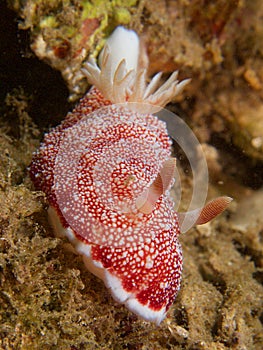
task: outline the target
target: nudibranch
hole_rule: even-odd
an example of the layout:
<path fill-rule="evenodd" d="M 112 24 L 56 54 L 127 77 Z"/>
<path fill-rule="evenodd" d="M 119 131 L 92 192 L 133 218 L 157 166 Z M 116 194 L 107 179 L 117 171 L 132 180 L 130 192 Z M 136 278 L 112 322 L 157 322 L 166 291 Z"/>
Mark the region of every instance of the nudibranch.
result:
<path fill-rule="evenodd" d="M 147 60 L 140 57 L 140 44 L 137 33 L 119 26 L 107 41 L 99 57 L 99 66 L 93 58 L 87 62 L 83 70 L 92 86 L 73 111 L 68 113 L 64 121 L 45 136 L 39 150 L 34 154 L 30 168 L 30 175 L 36 189 L 44 191 L 50 204 L 48 211 L 50 221 L 57 235 L 67 237 L 84 260 L 88 269 L 104 281 L 114 299 L 145 320 L 160 324 L 179 291 L 182 271 L 182 252 L 178 237 L 180 233 L 179 214 L 174 210 L 170 190 L 174 181 L 175 159 L 171 157 L 171 144 L 165 123 L 151 113 L 151 108 L 141 109 L 140 104 L 146 104 L 154 109 L 164 106 L 187 85 L 188 80 L 178 81 L 176 72 L 160 87 L 161 73 L 154 76 L 150 83 L 146 84 Z M 196 224 L 203 224 L 222 212 L 230 202 L 230 197 L 219 197 L 201 209 L 196 209 L 193 213 Z"/>

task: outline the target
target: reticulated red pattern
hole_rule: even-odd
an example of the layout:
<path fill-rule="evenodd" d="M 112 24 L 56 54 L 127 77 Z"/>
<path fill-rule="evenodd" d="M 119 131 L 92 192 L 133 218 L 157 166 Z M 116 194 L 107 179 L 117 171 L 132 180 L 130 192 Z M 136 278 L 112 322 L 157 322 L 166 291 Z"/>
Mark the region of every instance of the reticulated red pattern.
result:
<path fill-rule="evenodd" d="M 69 113 L 61 124 L 46 135 L 38 151 L 33 157 L 30 174 L 36 188 L 45 192 L 50 204 L 56 211 L 63 226 L 71 228 L 76 238 L 91 247 L 91 255 L 93 260 L 102 264 L 103 268 L 116 277 L 125 292 L 133 295 L 140 304 L 156 311 L 163 309 L 167 310 L 176 296 L 180 286 L 182 263 L 181 248 L 177 238 L 180 232 L 176 214 L 173 210 L 173 204 L 168 193 L 163 194 L 158 200 L 151 214 L 141 214 L 136 206 L 136 199 L 155 179 L 163 164 L 171 155 L 171 144 L 164 123 L 149 114 L 142 115 L 106 101 L 96 88 L 92 88 L 73 111 Z M 78 158 L 74 160 L 76 153 Z"/>
<path fill-rule="evenodd" d="M 176 225 L 169 231 L 163 231 L 152 239 L 147 240 L 142 244 L 128 250 L 124 248 L 113 249 L 110 247 L 93 246 L 92 251 L 92 257 L 96 260 L 101 261 L 104 267 L 119 277 L 122 282 L 122 286 L 124 290 L 135 295 L 138 301 L 143 305 L 147 305 L 153 310 L 158 311 L 164 307 L 168 310 L 179 290 L 181 277 L 182 265 L 182 259 L 181 248 L 176 235 L 178 228 Z"/>

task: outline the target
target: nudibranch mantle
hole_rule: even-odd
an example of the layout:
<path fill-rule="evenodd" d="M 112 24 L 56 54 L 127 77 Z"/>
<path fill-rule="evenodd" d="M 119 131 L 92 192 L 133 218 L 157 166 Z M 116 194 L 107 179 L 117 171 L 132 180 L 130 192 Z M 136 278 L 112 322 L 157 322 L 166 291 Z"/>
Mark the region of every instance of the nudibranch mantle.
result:
<path fill-rule="evenodd" d="M 38 151 L 34 154 L 30 168 L 30 176 L 36 188 L 46 193 L 50 205 L 48 210 L 50 221 L 57 235 L 67 237 L 84 260 L 85 264 L 90 271 L 102 279 L 112 294 L 113 298 L 145 320 L 160 324 L 179 291 L 182 271 L 182 252 L 178 237 L 180 233 L 180 216 L 174 211 L 170 191 L 174 181 L 175 159 L 171 157 L 171 143 L 164 123 L 149 112 L 151 108 L 136 110 L 136 106 L 141 103 L 157 109 L 167 104 L 189 81 L 178 82 L 176 72 L 159 88 L 161 74 L 157 74 L 147 86 L 146 81 L 147 67 L 139 62 L 140 50 L 139 38 L 135 32 L 118 27 L 106 43 L 99 57 L 99 67 L 94 59 L 86 63 L 83 72 L 93 86 L 71 113 L 70 111 L 64 121 L 46 135 Z M 209 203 L 205 208 L 194 210 L 191 214 L 198 225 L 207 222 L 224 210 L 230 201 L 229 197 L 220 197 Z"/>

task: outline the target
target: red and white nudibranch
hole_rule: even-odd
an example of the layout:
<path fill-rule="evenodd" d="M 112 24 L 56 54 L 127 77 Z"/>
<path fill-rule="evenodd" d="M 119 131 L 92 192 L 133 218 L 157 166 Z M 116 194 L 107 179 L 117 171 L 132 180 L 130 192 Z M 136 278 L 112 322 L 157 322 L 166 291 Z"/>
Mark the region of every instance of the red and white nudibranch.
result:
<path fill-rule="evenodd" d="M 69 112 L 64 121 L 45 136 L 39 150 L 34 154 L 30 169 L 31 178 L 36 188 L 46 193 L 50 206 L 48 211 L 50 220 L 57 234 L 68 238 L 75 248 L 77 252 L 81 254 L 88 269 L 104 281 L 114 299 L 145 320 L 160 324 L 179 291 L 182 271 L 182 252 L 178 237 L 180 233 L 179 217 L 173 208 L 173 202 L 169 194 L 173 181 L 175 166 L 175 159 L 171 158 L 171 143 L 164 123 L 148 112 L 136 107 L 140 102 L 159 108 L 166 105 L 186 84 L 188 80 L 178 82 L 176 72 L 158 89 L 161 74 L 157 74 L 147 86 L 146 81 L 146 68 L 139 59 L 140 48 L 138 36 L 135 32 L 118 27 L 106 43 L 99 57 L 99 67 L 94 59 L 85 64 L 83 71 L 93 86 L 72 112 Z M 196 224 L 201 224 L 210 220 L 224 210 L 230 201 L 229 197 L 219 197 L 203 208 L 193 212 L 196 218 Z M 135 102 L 132 108 L 127 107 L 127 103 Z"/>

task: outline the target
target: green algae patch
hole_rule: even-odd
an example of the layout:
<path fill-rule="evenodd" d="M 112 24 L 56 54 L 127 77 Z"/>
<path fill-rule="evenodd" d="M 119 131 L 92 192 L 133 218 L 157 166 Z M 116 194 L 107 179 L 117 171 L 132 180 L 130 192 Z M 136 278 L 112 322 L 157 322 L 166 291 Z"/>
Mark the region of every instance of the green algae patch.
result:
<path fill-rule="evenodd" d="M 72 95 L 71 98 L 74 99 L 84 93 L 87 88 L 87 83 L 80 71 L 83 62 L 92 54 L 96 56 L 102 47 L 105 39 L 117 25 L 128 25 L 132 20 L 132 15 L 138 11 L 136 6 L 139 1 L 133 0 L 108 1 L 96 0 L 92 1 L 82 0 L 75 1 L 63 0 L 57 1 L 45 0 L 40 0 L 34 1 L 28 0 L 24 1 L 9 2 L 9 6 L 18 12 L 23 21 L 20 21 L 20 28 L 25 29 L 29 29 L 31 33 L 31 47 L 39 58 L 46 61 L 54 68 L 60 71 L 63 77 L 67 83 Z"/>

